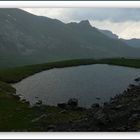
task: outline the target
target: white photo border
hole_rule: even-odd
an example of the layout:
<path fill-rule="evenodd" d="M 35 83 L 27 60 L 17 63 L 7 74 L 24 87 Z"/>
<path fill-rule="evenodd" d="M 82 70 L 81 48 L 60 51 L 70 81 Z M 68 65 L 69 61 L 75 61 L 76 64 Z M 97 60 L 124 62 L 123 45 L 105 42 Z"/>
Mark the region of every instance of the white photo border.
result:
<path fill-rule="evenodd" d="M 30 132 L 1 132 L 0 135 L 0 139 L 140 139 L 140 132 L 97 132 L 32 132 L 34 133 Z M 99 7 L 118 8 L 140 8 L 140 1 L 0 1 L 0 8 L 46 8 L 69 8 L 95 7 Z"/>

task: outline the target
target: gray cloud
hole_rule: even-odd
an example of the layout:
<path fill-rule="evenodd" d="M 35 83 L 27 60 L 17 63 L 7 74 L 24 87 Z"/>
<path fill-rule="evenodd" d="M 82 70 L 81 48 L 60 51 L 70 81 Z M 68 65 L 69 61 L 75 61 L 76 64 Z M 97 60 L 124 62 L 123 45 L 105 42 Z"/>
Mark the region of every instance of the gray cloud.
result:
<path fill-rule="evenodd" d="M 101 21 L 104 20 L 109 20 L 113 22 L 117 22 L 132 21 L 140 21 L 140 8 L 74 8 L 72 9 L 66 10 L 64 14 L 64 16 L 68 16 L 71 19 L 77 21 L 78 19 L 78 21 L 82 19 L 97 20 Z"/>
<path fill-rule="evenodd" d="M 60 19 L 61 20 L 68 22 L 71 21 L 79 21 L 84 19 L 93 20 L 93 21 L 96 20 L 101 21 L 105 20 L 109 20 L 113 22 L 117 22 L 134 21 L 140 21 L 140 8 L 39 8 L 39 10 L 36 8 L 27 8 L 27 10 L 33 13 L 40 15 L 48 16 Z"/>

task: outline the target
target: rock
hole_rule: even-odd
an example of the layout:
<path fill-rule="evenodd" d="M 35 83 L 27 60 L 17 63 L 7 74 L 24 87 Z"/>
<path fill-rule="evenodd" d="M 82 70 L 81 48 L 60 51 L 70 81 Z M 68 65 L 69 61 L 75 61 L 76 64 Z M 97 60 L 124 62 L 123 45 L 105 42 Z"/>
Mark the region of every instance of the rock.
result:
<path fill-rule="evenodd" d="M 95 103 L 90 106 L 93 108 L 99 108 L 101 106 L 97 103 Z"/>
<path fill-rule="evenodd" d="M 57 106 L 61 108 L 66 109 L 67 105 L 66 103 L 58 103 Z"/>
<path fill-rule="evenodd" d="M 35 103 L 38 105 L 42 105 L 42 100 L 39 100 Z"/>
<path fill-rule="evenodd" d="M 68 111 L 65 110 L 63 110 L 58 113 L 60 113 L 64 114 Z"/>
<path fill-rule="evenodd" d="M 121 126 L 121 127 L 116 128 L 117 131 L 123 132 L 127 129 L 126 128 L 125 126 Z"/>
<path fill-rule="evenodd" d="M 30 121 L 33 122 L 37 122 L 42 119 L 46 118 L 48 116 L 46 114 L 42 114 L 42 115 Z"/>
<path fill-rule="evenodd" d="M 131 109 L 135 112 L 140 112 L 140 106 L 136 106 L 138 107 L 134 107 Z"/>
<path fill-rule="evenodd" d="M 26 100 L 25 99 L 21 99 L 21 102 L 26 102 Z"/>
<path fill-rule="evenodd" d="M 78 100 L 76 98 L 73 98 L 69 99 L 67 104 L 73 108 L 77 107 L 78 105 Z"/>
<path fill-rule="evenodd" d="M 22 103 L 26 102 L 26 99 L 22 99 L 21 102 L 24 102 Z"/>
<path fill-rule="evenodd" d="M 103 124 L 104 124 L 104 125 L 108 123 L 109 121 L 107 117 L 107 114 L 104 113 L 102 109 L 101 109 L 94 114 L 94 118 L 98 123 Z"/>
<path fill-rule="evenodd" d="M 124 106 L 122 105 L 118 105 L 114 108 L 116 109 L 120 109 Z"/>
<path fill-rule="evenodd" d="M 100 100 L 102 98 L 96 97 L 97 100 Z"/>
<path fill-rule="evenodd" d="M 20 97 L 18 95 L 14 94 L 13 97 L 18 100 L 20 100 Z"/>
<path fill-rule="evenodd" d="M 82 107 L 77 107 L 76 110 L 79 111 L 84 111 L 86 109 Z"/>
<path fill-rule="evenodd" d="M 50 125 L 46 128 L 48 128 L 48 130 L 52 130 L 56 128 L 56 126 L 54 125 Z"/>
<path fill-rule="evenodd" d="M 138 114 L 133 114 L 129 119 L 130 122 L 134 121 L 138 119 L 140 119 L 140 115 Z"/>
<path fill-rule="evenodd" d="M 137 82 L 140 81 L 140 77 L 133 80 Z"/>
<path fill-rule="evenodd" d="M 107 106 L 109 104 L 106 102 L 104 102 L 104 106 Z"/>
<path fill-rule="evenodd" d="M 115 101 L 114 99 L 110 101 L 110 104 L 115 104 L 116 103 L 116 99 Z"/>
<path fill-rule="evenodd" d="M 136 86 L 134 84 L 130 84 L 129 87 L 132 88 Z"/>
<path fill-rule="evenodd" d="M 25 99 L 22 99 L 21 101 L 22 103 L 26 103 L 26 104 L 30 105 L 30 102 Z"/>

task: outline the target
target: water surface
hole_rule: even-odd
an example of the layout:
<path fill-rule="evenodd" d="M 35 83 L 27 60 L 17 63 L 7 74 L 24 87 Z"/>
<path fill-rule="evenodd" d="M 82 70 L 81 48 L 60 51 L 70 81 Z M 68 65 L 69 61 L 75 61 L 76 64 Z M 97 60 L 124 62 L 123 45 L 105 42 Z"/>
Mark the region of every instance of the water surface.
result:
<path fill-rule="evenodd" d="M 38 73 L 25 79 L 20 82 L 13 85 L 16 89 L 17 90 L 17 94 L 22 95 L 22 98 L 24 98 L 29 101 L 30 101 L 31 104 L 35 104 L 38 100 L 42 100 L 44 104 L 53 105 L 57 105 L 57 103 L 66 102 L 68 99 L 73 98 L 77 98 L 79 101 L 80 106 L 88 107 L 92 104 L 97 102 L 102 103 L 109 100 L 110 98 L 117 94 L 121 93 L 127 88 L 129 84 L 133 82 L 135 78 L 140 77 L 140 70 L 138 69 L 118 66 L 114 66 L 103 64 L 96 64 L 92 65 L 80 66 L 75 67 L 63 68 L 57 68 L 49 70 L 44 71 L 40 73 Z M 100 100 L 98 99 L 96 98 L 100 98 Z"/>

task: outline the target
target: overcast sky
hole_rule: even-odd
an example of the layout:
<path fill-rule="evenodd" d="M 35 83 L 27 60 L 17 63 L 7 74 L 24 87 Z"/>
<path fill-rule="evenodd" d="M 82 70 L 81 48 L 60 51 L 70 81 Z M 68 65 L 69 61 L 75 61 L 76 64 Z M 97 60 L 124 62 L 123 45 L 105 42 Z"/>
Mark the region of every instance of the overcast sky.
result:
<path fill-rule="evenodd" d="M 121 38 L 129 39 L 132 38 L 140 38 L 140 8 L 26 8 L 22 9 L 25 10 L 34 14 L 39 15 L 46 16 L 51 18 L 55 18 L 60 20 L 66 23 L 71 22 L 78 22 L 85 19 L 90 21 L 91 25 L 101 29 L 105 29 L 110 30 Z"/>

